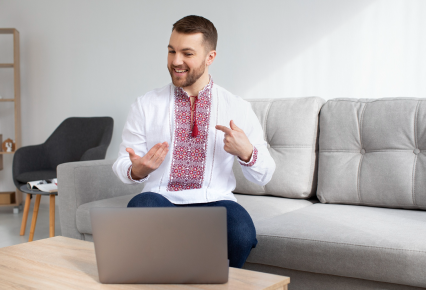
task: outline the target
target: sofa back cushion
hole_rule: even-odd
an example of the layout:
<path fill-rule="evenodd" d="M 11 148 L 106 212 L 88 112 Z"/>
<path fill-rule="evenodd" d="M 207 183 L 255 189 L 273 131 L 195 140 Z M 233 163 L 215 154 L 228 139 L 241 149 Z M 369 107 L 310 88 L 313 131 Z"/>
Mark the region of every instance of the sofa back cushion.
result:
<path fill-rule="evenodd" d="M 329 100 L 321 109 L 320 118 L 318 189 L 317 196 L 322 203 L 336 203 L 366 205 L 399 208 L 426 209 L 426 99 L 404 98 L 388 98 L 386 99 L 337 99 Z"/>
<path fill-rule="evenodd" d="M 238 162 L 234 162 L 233 170 L 237 181 L 235 192 L 239 193 L 259 195 L 270 195 L 293 198 L 308 198 L 315 194 L 316 188 L 317 141 L 318 131 L 318 116 L 320 108 L 325 102 L 323 99 L 315 97 L 307 97 L 305 98 L 267 99 L 253 99 L 249 101 L 263 128 L 265 136 L 271 155 L 274 159 L 276 164 L 276 169 L 270 182 L 264 186 L 260 186 L 250 182 L 244 177 L 241 168 Z"/>

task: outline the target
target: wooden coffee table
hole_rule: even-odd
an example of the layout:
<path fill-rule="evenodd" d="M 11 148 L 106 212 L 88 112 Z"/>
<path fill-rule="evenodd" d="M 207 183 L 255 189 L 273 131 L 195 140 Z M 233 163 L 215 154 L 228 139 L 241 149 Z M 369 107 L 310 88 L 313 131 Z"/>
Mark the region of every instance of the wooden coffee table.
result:
<path fill-rule="evenodd" d="M 50 238 L 3 248 L 0 248 L 0 287 L 15 289 L 149 289 L 153 290 L 160 289 L 209 289 L 213 290 L 222 289 L 277 289 L 286 290 L 290 281 L 289 277 L 281 276 L 234 268 L 230 268 L 228 284 L 194 284 L 174 285 L 112 284 L 103 284 L 99 282 L 93 243 L 80 240 L 58 236 Z"/>

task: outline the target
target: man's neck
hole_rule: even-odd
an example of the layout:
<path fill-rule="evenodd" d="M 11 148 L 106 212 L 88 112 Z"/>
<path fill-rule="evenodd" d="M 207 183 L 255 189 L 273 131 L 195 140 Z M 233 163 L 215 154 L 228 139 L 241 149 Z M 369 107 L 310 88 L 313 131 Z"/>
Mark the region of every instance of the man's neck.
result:
<path fill-rule="evenodd" d="M 198 96 L 198 93 L 209 83 L 210 79 L 207 69 L 204 74 L 192 85 L 187 87 L 183 87 L 183 90 L 190 96 Z"/>

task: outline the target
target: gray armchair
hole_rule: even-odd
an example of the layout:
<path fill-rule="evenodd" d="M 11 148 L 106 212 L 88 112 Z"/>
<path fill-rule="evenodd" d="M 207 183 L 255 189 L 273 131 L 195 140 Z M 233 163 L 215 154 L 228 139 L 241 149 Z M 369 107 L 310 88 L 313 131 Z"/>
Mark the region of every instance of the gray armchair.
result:
<path fill-rule="evenodd" d="M 56 168 L 59 164 L 76 161 L 98 160 L 105 158 L 106 152 L 111 140 L 113 131 L 113 119 L 110 117 L 72 117 L 65 119 L 43 144 L 30 146 L 21 147 L 15 152 L 13 162 L 13 180 L 17 188 L 29 181 L 51 179 L 56 178 Z"/>

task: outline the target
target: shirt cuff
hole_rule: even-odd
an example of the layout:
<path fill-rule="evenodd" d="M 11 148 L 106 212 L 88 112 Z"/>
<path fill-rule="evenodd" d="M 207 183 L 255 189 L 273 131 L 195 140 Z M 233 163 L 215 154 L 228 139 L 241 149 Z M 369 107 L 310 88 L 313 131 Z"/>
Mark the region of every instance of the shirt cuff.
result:
<path fill-rule="evenodd" d="M 257 159 L 258 151 L 256 147 L 254 145 L 253 147 L 253 152 L 250 160 L 247 162 L 242 161 L 238 156 L 238 159 L 239 163 L 243 166 L 250 167 L 254 165 L 256 163 Z"/>
<path fill-rule="evenodd" d="M 142 183 L 146 181 L 149 177 L 149 175 L 144 178 L 138 180 L 134 180 L 131 176 L 132 165 L 130 165 L 127 171 L 127 177 L 132 181 L 138 183 Z"/>

